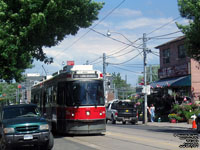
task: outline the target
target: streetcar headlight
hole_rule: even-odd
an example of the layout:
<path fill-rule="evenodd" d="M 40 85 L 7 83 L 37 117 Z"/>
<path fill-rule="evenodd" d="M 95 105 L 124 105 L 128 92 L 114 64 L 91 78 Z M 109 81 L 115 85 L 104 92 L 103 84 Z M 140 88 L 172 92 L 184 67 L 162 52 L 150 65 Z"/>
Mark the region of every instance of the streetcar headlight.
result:
<path fill-rule="evenodd" d="M 38 129 L 43 130 L 49 130 L 49 125 L 48 124 L 44 124 L 39 126 L 41 127 Z"/>
<path fill-rule="evenodd" d="M 86 111 L 86 115 L 89 116 L 90 115 L 90 111 Z"/>
<path fill-rule="evenodd" d="M 15 131 L 14 128 L 4 128 L 4 130 L 3 130 L 5 134 L 12 133 L 16 132 Z"/>

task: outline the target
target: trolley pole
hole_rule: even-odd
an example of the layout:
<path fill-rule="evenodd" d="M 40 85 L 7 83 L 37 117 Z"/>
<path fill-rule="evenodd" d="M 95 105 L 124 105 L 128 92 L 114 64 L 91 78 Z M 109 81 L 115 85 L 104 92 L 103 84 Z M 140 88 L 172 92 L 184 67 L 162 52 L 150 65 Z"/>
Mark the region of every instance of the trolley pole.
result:
<path fill-rule="evenodd" d="M 106 101 L 105 96 L 106 92 L 105 94 L 106 90 L 105 91 L 106 87 L 106 55 L 107 54 L 103 53 L 103 80 L 104 94 L 104 100 Z"/>
<path fill-rule="evenodd" d="M 143 36 L 143 48 L 144 62 L 144 86 L 145 90 L 144 97 L 144 105 L 143 109 L 144 107 L 143 112 L 143 124 L 147 124 L 147 96 L 146 87 L 147 87 L 146 84 L 147 86 L 146 75 L 146 64 L 147 66 L 146 61 L 146 52 L 147 48 L 146 50 L 146 44 L 147 38 L 146 37 L 146 33 L 144 33 Z"/>

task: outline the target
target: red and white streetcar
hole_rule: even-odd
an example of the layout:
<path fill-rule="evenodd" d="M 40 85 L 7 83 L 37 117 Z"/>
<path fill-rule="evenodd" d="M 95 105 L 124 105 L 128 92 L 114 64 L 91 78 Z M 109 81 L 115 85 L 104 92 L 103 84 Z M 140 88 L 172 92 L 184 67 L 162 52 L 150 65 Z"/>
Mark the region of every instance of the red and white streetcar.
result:
<path fill-rule="evenodd" d="M 75 65 L 71 64 L 66 66 L 60 71 L 56 73 L 50 78 L 40 82 L 32 87 L 31 92 L 31 99 L 32 103 L 36 103 L 52 126 L 52 130 L 59 133 L 78 134 L 96 134 L 100 133 L 105 132 L 106 128 L 106 121 L 105 123 L 106 115 L 103 84 L 103 74 L 97 70 L 93 70 L 93 65 Z"/>

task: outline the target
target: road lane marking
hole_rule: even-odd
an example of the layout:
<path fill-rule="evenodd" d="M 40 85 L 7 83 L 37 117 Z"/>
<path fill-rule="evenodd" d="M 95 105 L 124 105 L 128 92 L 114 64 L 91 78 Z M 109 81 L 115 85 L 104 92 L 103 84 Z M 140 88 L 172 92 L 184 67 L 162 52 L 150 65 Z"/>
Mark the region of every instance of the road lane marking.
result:
<path fill-rule="evenodd" d="M 92 148 L 99 150 L 108 150 L 108 148 L 104 147 L 103 145 L 99 146 L 100 145 L 95 144 L 85 141 L 84 141 L 81 139 L 74 137 L 64 137 L 65 139 L 70 141 L 84 145 L 89 147 Z M 111 149 L 109 148 L 109 150 L 113 150 L 115 149 Z"/>
<path fill-rule="evenodd" d="M 148 142 L 148 144 L 149 145 L 153 145 L 153 146 L 158 144 L 163 145 L 165 145 L 173 147 L 178 149 L 179 148 L 179 144 L 181 143 L 168 143 L 172 141 L 164 142 L 163 141 L 163 140 L 156 139 L 154 140 L 149 138 L 134 136 L 136 135 L 130 135 L 121 133 L 107 132 L 106 131 L 106 136 L 111 136 L 118 137 L 132 141 L 134 140 L 135 141 L 141 142 L 143 145 L 144 143 L 145 142 Z M 147 144 L 147 143 L 145 143 L 146 144 Z"/>
<path fill-rule="evenodd" d="M 108 131 L 104 134 L 106 135 L 102 138 L 110 138 L 124 142 L 129 142 L 133 144 L 142 145 L 146 147 L 160 149 L 165 149 L 172 150 L 170 149 L 176 150 L 180 150 L 179 145 L 184 143 L 181 142 L 181 140 L 179 144 L 177 141 L 165 141 L 161 139 L 155 139 L 144 137 L 138 136 L 122 133 L 110 132 Z M 111 148 L 112 147 L 106 147 L 106 145 L 101 145 L 97 143 L 87 140 L 87 138 L 85 139 L 77 137 L 63 137 L 67 140 L 84 145 L 97 150 L 115 150 L 115 147 Z M 187 148 L 184 148 L 184 150 L 187 150 Z M 195 150 L 196 150 L 196 148 L 192 148 Z M 97 138 L 99 137 L 94 137 Z"/>

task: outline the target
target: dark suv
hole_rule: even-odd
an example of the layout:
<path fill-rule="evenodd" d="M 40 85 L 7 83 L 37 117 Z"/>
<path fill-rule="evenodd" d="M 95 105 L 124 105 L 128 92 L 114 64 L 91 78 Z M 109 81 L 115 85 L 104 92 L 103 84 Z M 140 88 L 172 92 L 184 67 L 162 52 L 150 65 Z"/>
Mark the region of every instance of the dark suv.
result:
<path fill-rule="evenodd" d="M 12 105 L 4 106 L 0 107 L 0 150 L 10 149 L 13 147 L 30 146 L 34 146 L 39 147 L 42 149 L 50 150 L 53 148 L 54 142 L 53 136 L 51 132 L 50 131 L 49 126 L 47 122 L 41 115 L 36 105 L 32 104 L 21 104 L 17 105 Z"/>

